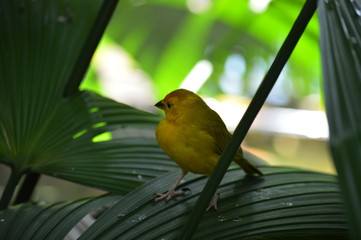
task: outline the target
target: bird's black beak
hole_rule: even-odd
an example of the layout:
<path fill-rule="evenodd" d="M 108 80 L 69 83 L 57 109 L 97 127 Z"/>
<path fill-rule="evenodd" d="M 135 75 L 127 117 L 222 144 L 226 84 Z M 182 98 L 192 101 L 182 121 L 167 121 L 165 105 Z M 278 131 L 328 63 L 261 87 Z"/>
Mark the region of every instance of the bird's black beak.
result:
<path fill-rule="evenodd" d="M 155 106 L 163 110 L 165 106 L 164 105 L 162 101 L 160 101 L 156 103 Z"/>

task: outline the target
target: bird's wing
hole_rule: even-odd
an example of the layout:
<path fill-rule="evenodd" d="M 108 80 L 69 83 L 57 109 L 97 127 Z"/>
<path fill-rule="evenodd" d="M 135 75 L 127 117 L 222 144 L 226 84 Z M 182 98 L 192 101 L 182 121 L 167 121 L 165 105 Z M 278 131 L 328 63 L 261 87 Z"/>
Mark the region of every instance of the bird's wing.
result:
<path fill-rule="evenodd" d="M 214 152 L 220 155 L 224 150 L 229 141 L 230 141 L 231 135 L 228 131 L 224 123 L 220 117 L 217 113 L 210 109 L 209 110 L 213 112 L 209 112 L 206 116 L 208 117 L 207 121 L 203 121 L 203 122 L 200 127 L 204 131 L 208 133 L 214 140 L 214 145 L 212 146 L 211 147 Z"/>
<path fill-rule="evenodd" d="M 206 115 L 210 117 L 206 123 L 202 128 L 205 131 L 214 138 L 213 146 L 211 146 L 213 152 L 219 155 L 222 154 L 226 146 L 229 142 L 231 138 L 231 134 L 228 131 L 224 123 L 218 114 L 212 110 L 210 110 L 214 113 Z M 252 175 L 256 174 L 261 176 L 263 173 L 243 156 L 243 153 L 240 147 L 234 159 L 234 161 L 242 167 L 247 174 Z"/>

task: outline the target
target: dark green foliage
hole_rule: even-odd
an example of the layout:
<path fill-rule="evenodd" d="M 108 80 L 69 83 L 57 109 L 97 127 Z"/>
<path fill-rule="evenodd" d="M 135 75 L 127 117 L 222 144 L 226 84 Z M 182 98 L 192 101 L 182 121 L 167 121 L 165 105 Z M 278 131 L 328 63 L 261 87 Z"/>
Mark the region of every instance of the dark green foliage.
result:
<path fill-rule="evenodd" d="M 330 132 L 330 144 L 341 187 L 348 212 L 349 221 L 352 226 L 354 239 L 361 239 L 361 229 L 360 227 L 361 219 L 361 130 L 360 124 L 361 118 L 360 98 L 361 86 L 361 14 L 361 5 L 360 1 L 336 1 L 319 1 L 319 8 L 320 12 L 319 16 L 321 29 L 321 42 L 324 83 L 325 100 Z"/>
<path fill-rule="evenodd" d="M 219 211 L 209 211 L 203 217 L 193 239 L 251 239 L 287 236 L 287 240 L 306 235 L 310 237 L 319 236 L 336 236 L 340 239 L 347 239 L 348 231 L 337 182 L 334 176 L 288 168 L 266 167 L 260 167 L 266 176 L 260 178 L 248 177 L 239 169 L 228 171 L 218 189 L 220 194 Z M 178 176 L 179 172 L 170 172 L 140 187 L 120 200 L 116 205 L 101 216 L 98 220 L 80 239 L 146 239 L 179 239 L 190 214 L 193 209 L 206 181 L 205 177 L 191 174 L 186 177 L 187 181 L 180 186 L 190 188 L 191 192 L 166 202 L 155 203 L 152 196 L 155 192 L 164 191 L 169 187 L 169 183 L 174 181 Z"/>
<path fill-rule="evenodd" d="M 0 233 L 1 231 L 0 239 L 8 240 L 29 239 L 63 239 L 74 226 L 87 214 L 101 207 L 111 204 L 119 199 L 119 196 L 113 196 L 109 195 L 91 199 L 83 199 L 71 202 L 61 202 L 46 206 L 35 206 L 31 204 L 23 205 L 4 210 L 0 212 Z"/>
<path fill-rule="evenodd" d="M 99 142 L 93 139 L 100 134 L 123 128 L 154 129 L 160 117 L 116 102 L 88 91 L 79 91 L 79 86 L 97 44 L 115 8 L 117 1 L 18 0 L 10 1 L 0 0 L 0 110 L 0 162 L 11 167 L 11 177 L 4 191 L 0 204 L 0 239 L 62 239 L 82 217 L 104 205 L 116 204 L 98 218 L 80 239 L 151 239 L 155 238 L 178 239 L 188 224 L 195 226 L 190 235 L 197 239 L 347 239 L 349 234 L 338 185 L 334 176 L 288 168 L 262 167 L 265 177 L 249 178 L 239 169 L 228 171 L 219 188 L 221 198 L 218 212 L 208 212 L 203 216 L 189 220 L 190 213 L 195 207 L 201 214 L 209 200 L 201 196 L 200 205 L 195 205 L 207 180 L 202 176 L 189 175 L 183 185 L 193 190 L 184 197 L 179 197 L 169 202 L 153 203 L 153 193 L 168 189 L 179 173 L 174 163 L 162 153 L 153 138 L 130 138 L 123 136 Z M 196 62 L 205 57 L 215 64 L 214 75 L 218 75 L 230 48 L 239 42 L 233 31 L 240 32 L 239 16 L 248 17 L 237 12 L 244 3 L 229 8 L 224 5 L 225 12 L 213 12 L 200 18 L 178 7 L 176 1 L 169 4 L 154 3 L 123 12 L 135 28 L 126 28 L 117 35 L 110 28 L 110 35 L 124 42 L 124 46 L 157 81 L 158 86 L 165 86 L 174 73 L 176 77 L 169 88 L 176 86 Z M 360 191 L 355 192 L 359 168 L 359 134 L 358 124 L 360 115 L 357 111 L 360 66 L 359 8 L 356 1 L 327 1 L 321 8 L 320 17 L 322 26 L 326 99 L 331 130 L 331 143 L 343 190 L 353 225 L 354 233 L 358 236 Z M 124 195 L 123 197 L 110 195 L 43 206 L 32 203 L 8 207 L 16 187 L 24 174 L 45 174 Z M 134 22 L 136 12 L 164 9 L 170 10 L 162 12 L 174 19 L 183 19 L 181 31 L 168 32 L 159 28 L 167 37 L 162 44 L 152 42 L 153 38 L 138 38 L 148 36 L 148 26 L 164 20 L 164 15 L 151 13 L 154 21 L 139 19 Z M 264 46 L 270 34 L 269 29 L 264 29 L 264 38 L 255 43 L 255 30 L 249 25 L 250 35 L 243 43 Z M 195 38 L 191 53 L 175 51 L 178 46 L 186 46 L 184 38 Z M 222 178 L 228 165 L 226 164 L 215 183 L 204 191 L 211 197 Z M 242 134 L 233 143 L 233 147 L 238 146 L 250 126 L 241 126 Z M 219 46 L 206 54 L 205 42 Z M 186 67 L 176 71 L 181 59 L 189 59 Z M 277 75 L 289 56 L 285 56 L 273 78 Z M 275 5 L 274 11 L 282 8 L 277 0 Z M 136 3 L 122 0 L 122 6 Z M 308 17 L 312 16 L 314 8 L 307 10 Z M 196 37 L 185 26 L 199 33 Z M 260 97 L 265 99 L 268 93 L 263 92 Z M 260 108 L 251 108 L 255 115 Z M 154 61 L 160 50 L 164 53 Z M 245 56 L 255 55 L 251 50 Z M 229 152 L 226 156 L 231 159 L 233 154 Z M 215 14 L 221 16 L 214 22 Z M 308 0 L 313 6 L 317 1 Z M 174 26 L 170 21 L 164 25 Z"/>

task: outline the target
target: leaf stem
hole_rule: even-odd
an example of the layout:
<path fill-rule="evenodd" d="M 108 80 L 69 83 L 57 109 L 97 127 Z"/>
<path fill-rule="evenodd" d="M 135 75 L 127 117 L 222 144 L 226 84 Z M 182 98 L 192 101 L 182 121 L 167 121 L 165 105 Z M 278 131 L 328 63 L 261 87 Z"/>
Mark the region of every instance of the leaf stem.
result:
<path fill-rule="evenodd" d="M 24 182 L 23 182 L 14 202 L 14 205 L 23 203 L 29 201 L 40 178 L 41 175 L 38 173 L 28 173 L 25 178 Z"/>
<path fill-rule="evenodd" d="M 0 211 L 7 208 L 9 205 L 15 190 L 15 189 L 19 182 L 23 174 L 23 173 L 17 171 L 13 169 L 12 168 L 10 176 L 6 185 L 0 201 Z"/>
<path fill-rule="evenodd" d="M 100 40 L 111 17 L 117 5 L 118 0 L 105 0 L 97 16 L 85 42 L 82 49 L 81 53 L 77 59 L 68 81 L 65 87 L 64 93 L 64 97 L 69 96 L 77 92 L 85 73 L 88 68 L 90 62 L 96 48 Z"/>
<path fill-rule="evenodd" d="M 280 49 L 264 79 L 258 89 L 250 104 L 235 131 L 230 142 L 221 157 L 216 167 L 207 182 L 186 224 L 181 236 L 181 239 L 192 239 L 194 234 L 211 199 L 219 185 L 240 145 L 247 133 L 254 120 L 264 103 L 277 80 L 278 77 L 289 58 L 298 41 L 302 35 L 308 23 L 312 17 L 317 7 L 317 0 L 307 0 L 302 9 L 287 37 Z"/>

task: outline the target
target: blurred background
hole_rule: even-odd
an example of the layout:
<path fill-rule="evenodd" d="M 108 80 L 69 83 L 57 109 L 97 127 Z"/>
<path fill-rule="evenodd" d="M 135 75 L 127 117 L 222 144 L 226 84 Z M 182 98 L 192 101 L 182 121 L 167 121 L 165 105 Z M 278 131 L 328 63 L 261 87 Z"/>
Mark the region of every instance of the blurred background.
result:
<path fill-rule="evenodd" d="M 184 88 L 194 91 L 203 97 L 210 107 L 220 114 L 231 132 L 237 125 L 290 29 L 305 1 L 296 0 L 168 0 L 125 0 L 120 2 L 95 54 L 82 85 L 82 89 L 90 89 L 115 100 L 152 113 L 158 113 L 153 104 L 163 98 L 166 94 L 175 89 Z M 317 16 L 314 16 L 307 28 L 269 97 L 266 104 L 258 116 L 243 144 L 245 149 L 263 159 L 271 165 L 291 166 L 321 172 L 335 174 L 327 143 L 328 137 L 328 128 L 322 100 L 322 88 Z M 42 176 L 33 200 L 51 202 L 98 195 L 99 191 L 46 176 Z M 6 169 L 0 176 L 0 187 L 6 183 L 9 173 Z M 129 132 L 130 135 L 144 134 L 153 137 L 153 132 L 140 133 Z"/>

